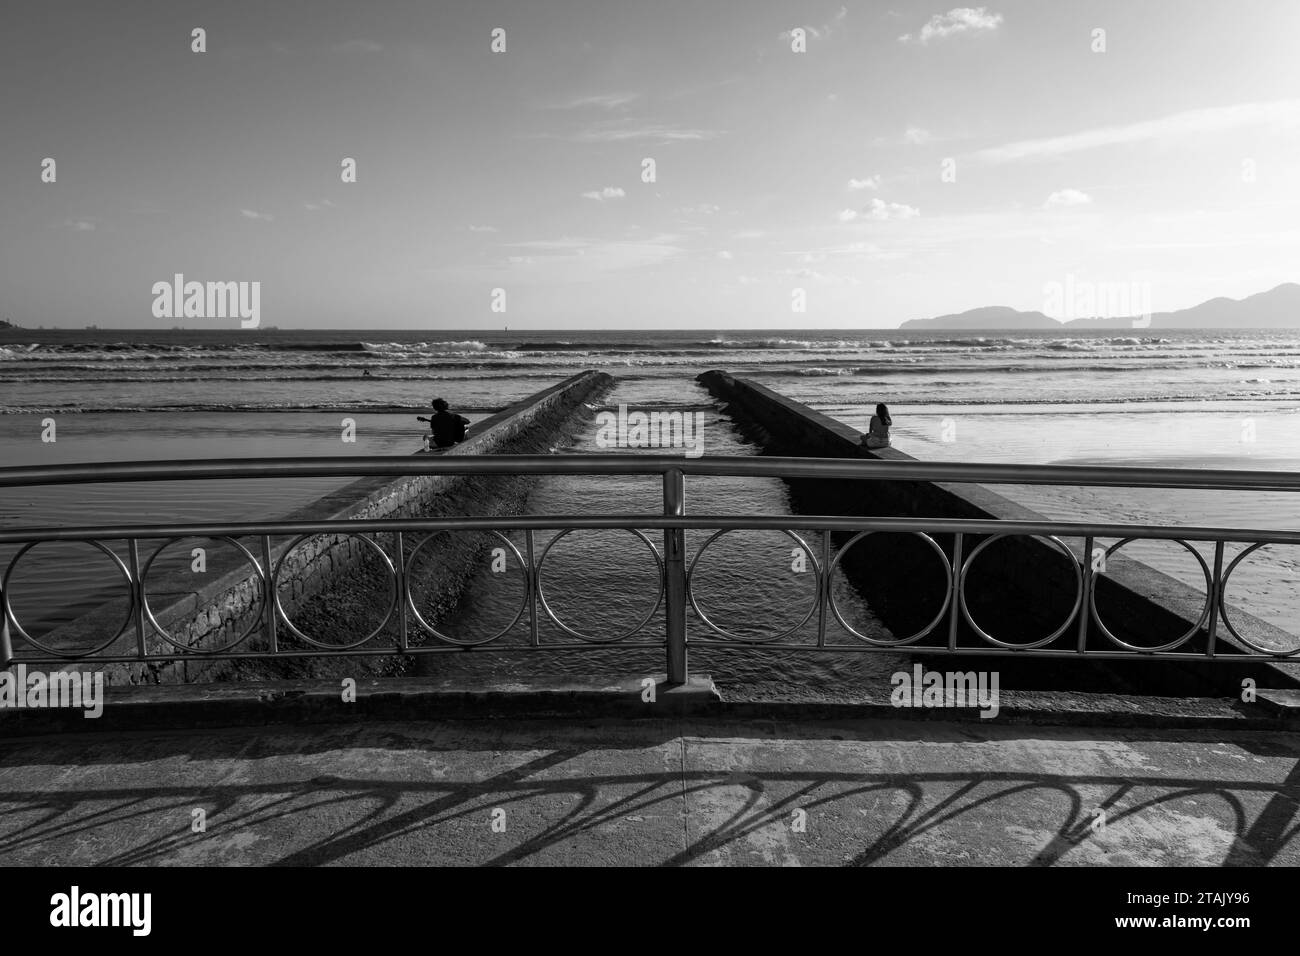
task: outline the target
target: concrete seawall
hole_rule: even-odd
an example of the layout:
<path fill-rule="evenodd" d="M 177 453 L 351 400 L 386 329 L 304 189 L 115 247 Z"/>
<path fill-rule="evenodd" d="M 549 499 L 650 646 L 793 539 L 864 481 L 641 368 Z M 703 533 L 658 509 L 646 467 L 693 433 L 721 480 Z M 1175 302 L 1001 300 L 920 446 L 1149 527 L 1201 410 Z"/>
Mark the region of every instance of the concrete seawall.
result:
<path fill-rule="evenodd" d="M 372 543 L 393 559 L 393 536 L 332 534 L 309 537 L 291 550 L 280 573 L 280 600 L 286 612 L 304 632 L 320 639 L 349 643 L 359 638 L 352 619 L 374 610 L 373 603 L 357 599 L 354 591 L 387 590 L 387 575 Z M 463 514 L 502 515 L 520 504 L 528 478 L 508 476 L 424 476 L 394 480 L 380 476 L 355 481 L 285 516 L 286 521 L 356 520 Z M 262 610 L 261 583 L 243 558 L 228 547 L 213 549 L 201 584 L 188 571 L 149 577 L 150 605 L 159 624 L 184 648 L 225 649 L 252 625 Z M 606 373 L 589 371 L 570 377 L 475 424 L 467 441 L 446 451 L 416 452 L 429 455 L 473 455 L 545 453 L 584 404 L 598 401 L 614 382 Z M 324 661 L 207 662 L 197 654 L 179 663 L 163 665 L 76 663 L 70 668 L 103 670 L 110 684 L 182 680 L 324 676 L 336 669 Z M 455 606 L 482 545 L 472 535 L 442 535 L 425 550 L 420 591 L 440 609 Z M 119 623 L 127 612 L 126 598 L 110 602 L 43 637 L 43 642 L 61 648 L 92 646 L 106 639 L 105 622 Z M 401 672 L 391 657 L 345 661 L 348 674 Z M 256 626 L 238 648 L 251 651 L 267 649 L 262 628 Z M 128 655 L 137 646 L 133 627 L 129 627 L 110 652 Z M 177 650 L 150 629 L 148 652 L 159 654 Z M 281 627 L 280 647 L 310 648 Z M 290 542 L 279 541 L 272 550 L 272 568 L 279 565 Z"/>
<path fill-rule="evenodd" d="M 1019 537 L 1004 539 L 982 552 L 968 577 L 968 607 L 984 630 L 1007 641 L 1024 642 L 1047 636 L 1065 621 L 1075 599 L 1076 580 L 1062 552 L 1037 539 Z M 798 513 L 1046 521 L 1044 516 L 980 485 L 911 481 L 791 480 L 792 505 Z M 907 461 L 915 459 L 896 448 L 869 450 L 860 445 L 860 432 L 759 384 L 714 369 L 697 377 L 747 435 L 770 454 Z M 912 535 L 881 535 L 881 542 L 859 542 L 842 562 L 847 574 L 889 628 L 902 637 L 926 627 L 942 602 L 944 581 L 938 558 L 923 541 Z M 1115 553 L 1097 580 L 1098 613 L 1119 639 L 1138 646 L 1155 646 L 1172 641 L 1196 626 L 1206 595 L 1139 561 Z M 1296 686 L 1296 680 L 1271 663 L 1255 660 L 1231 664 L 1134 661 L 1094 666 L 1083 685 L 1097 684 L 1098 670 L 1138 691 L 1173 694 L 1238 693 L 1243 677 L 1253 677 L 1261 686 Z M 1287 647 L 1288 635 L 1265 622 L 1233 608 L 1233 622 L 1254 638 L 1278 640 Z M 1089 670 L 1085 661 L 1070 661 L 1068 667 L 1044 661 L 1025 661 L 1070 681 Z M 1245 651 L 1220 627 L 1215 646 L 1220 657 L 1241 657 Z M 1053 649 L 1077 648 L 1077 628 L 1072 626 L 1048 646 Z M 959 646 L 988 646 L 963 621 L 959 629 Z M 1087 648 L 1119 650 L 1090 625 Z M 919 642 L 919 646 L 942 646 L 948 631 L 941 626 Z M 1208 634 L 1201 626 L 1183 649 L 1204 650 Z M 951 561 L 954 544 L 951 535 L 932 535 Z M 970 536 L 964 541 L 966 556 L 987 536 Z"/>

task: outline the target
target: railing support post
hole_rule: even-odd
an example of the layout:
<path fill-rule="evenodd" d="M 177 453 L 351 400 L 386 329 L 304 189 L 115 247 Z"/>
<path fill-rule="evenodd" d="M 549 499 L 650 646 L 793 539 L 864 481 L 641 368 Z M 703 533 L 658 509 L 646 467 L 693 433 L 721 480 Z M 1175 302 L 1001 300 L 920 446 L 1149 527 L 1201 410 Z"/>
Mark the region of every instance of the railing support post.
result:
<path fill-rule="evenodd" d="M 261 553 L 265 572 L 262 584 L 262 599 L 264 615 L 263 627 L 269 653 L 274 654 L 279 653 L 275 604 L 276 588 L 271 541 L 269 535 L 261 535 Z"/>
<path fill-rule="evenodd" d="M 1213 658 L 1216 654 L 1216 642 L 1219 618 L 1222 613 L 1223 599 L 1224 598 L 1222 576 L 1225 547 L 1223 540 L 1215 541 L 1209 615 L 1206 625 L 1207 631 L 1206 656 Z"/>
<path fill-rule="evenodd" d="M 13 661 L 13 651 L 7 606 L 4 601 L 3 592 L 0 592 L 0 670 L 8 669 Z"/>
<path fill-rule="evenodd" d="M 667 648 L 667 682 L 679 686 L 687 681 L 685 533 L 683 527 L 664 530 L 665 608 Z M 664 510 L 665 517 L 683 517 L 685 513 L 684 475 L 680 469 L 673 468 L 664 471 L 663 488 Z"/>
<path fill-rule="evenodd" d="M 142 660 L 148 657 L 146 617 L 145 608 L 146 597 L 140 559 L 138 538 L 129 538 L 128 543 L 129 566 L 132 585 L 133 616 L 135 624 L 137 651 L 138 657 Z"/>

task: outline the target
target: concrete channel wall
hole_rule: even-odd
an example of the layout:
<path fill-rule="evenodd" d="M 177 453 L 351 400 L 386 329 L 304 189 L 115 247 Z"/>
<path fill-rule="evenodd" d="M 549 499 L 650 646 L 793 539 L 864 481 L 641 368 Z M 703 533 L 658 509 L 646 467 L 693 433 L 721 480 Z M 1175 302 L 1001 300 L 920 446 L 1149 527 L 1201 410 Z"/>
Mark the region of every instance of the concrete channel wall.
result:
<path fill-rule="evenodd" d="M 997 542 L 980 554 L 968 577 L 968 608 L 984 630 L 1004 640 L 1020 643 L 1049 635 L 1063 623 L 1073 606 L 1078 585 L 1064 553 L 1036 538 L 1014 537 Z M 788 480 L 797 513 L 1046 521 L 1046 517 L 982 486 L 967 483 L 873 480 Z M 715 369 L 697 377 L 746 435 L 775 455 L 908 461 L 916 460 L 896 448 L 869 450 L 859 444 L 862 433 L 759 384 Z M 944 577 L 937 554 L 916 535 L 886 535 L 880 542 L 862 541 L 845 556 L 844 570 L 886 625 L 898 636 L 914 634 L 929 624 L 943 600 Z M 1117 638 L 1143 648 L 1167 643 L 1194 628 L 1206 601 L 1206 594 L 1119 552 L 1110 557 L 1097 584 L 1097 611 Z M 1124 672 L 1138 690 L 1153 693 L 1236 693 L 1244 676 L 1252 677 L 1262 686 L 1296 686 L 1295 679 L 1261 660 L 1231 665 L 1161 662 L 1136 662 Z M 1294 646 L 1294 639 L 1267 623 L 1233 608 L 1233 623 L 1254 641 L 1277 641 L 1280 647 Z M 1220 625 L 1215 650 L 1221 656 L 1242 656 L 1245 650 Z M 1077 649 L 1079 632 L 1074 624 L 1047 647 L 1054 649 Z M 1086 647 L 1095 650 L 1118 650 L 1090 623 Z M 962 621 L 959 630 L 959 646 L 989 646 Z M 943 624 L 920 642 L 921 646 L 940 646 L 949 638 Z M 1183 650 L 1203 651 L 1209 634 L 1202 625 Z M 954 546 L 953 535 L 932 535 L 951 561 Z M 963 544 L 967 557 L 985 536 L 966 535 Z M 1124 668 L 1107 666 L 1108 673 L 1119 674 Z"/>
<path fill-rule="evenodd" d="M 520 501 L 524 476 L 429 476 L 401 478 L 369 477 L 351 483 L 287 515 L 285 521 L 318 521 L 384 519 L 438 515 L 497 514 Z M 213 546 L 203 584 L 196 588 L 193 575 L 183 572 L 148 578 L 150 605 L 159 624 L 184 648 L 219 649 L 236 640 L 259 616 L 262 600 L 261 583 L 244 558 L 228 546 Z M 321 626 L 337 628 L 348 607 L 322 600 L 352 582 L 386 588 L 387 575 L 376 558 L 376 544 L 393 560 L 393 536 L 332 534 L 309 537 L 291 550 L 280 574 L 280 600 L 287 614 L 306 632 L 319 639 Z M 598 402 L 614 383 L 606 373 L 589 371 L 570 377 L 475 424 L 466 441 L 445 451 L 416 452 L 421 455 L 483 455 L 545 452 L 585 403 Z M 87 660 L 75 668 L 103 670 L 110 684 L 219 678 L 233 671 L 245 679 L 302 675 L 299 670 L 284 675 L 269 662 L 233 665 L 204 660 L 197 654 L 176 665 L 97 665 Z M 421 581 L 422 593 L 433 595 L 440 606 L 453 607 L 471 571 L 476 549 L 468 544 L 471 535 L 441 535 L 434 548 L 426 548 L 432 579 Z M 58 647 L 85 647 L 103 632 L 107 621 L 115 628 L 128 612 L 126 599 L 112 601 L 45 636 L 43 643 Z M 268 645 L 260 625 L 240 645 L 241 650 L 264 650 Z M 128 628 L 111 653 L 131 654 L 136 645 L 135 627 Z M 176 650 L 149 627 L 148 651 L 159 654 Z M 311 649 L 281 625 L 280 648 Z M 290 542 L 279 539 L 272 550 L 272 568 L 279 565 Z M 358 639 L 363 633 L 331 637 L 339 643 Z M 244 542 L 261 563 L 257 542 Z M 315 624 L 315 631 L 299 621 L 300 612 Z"/>

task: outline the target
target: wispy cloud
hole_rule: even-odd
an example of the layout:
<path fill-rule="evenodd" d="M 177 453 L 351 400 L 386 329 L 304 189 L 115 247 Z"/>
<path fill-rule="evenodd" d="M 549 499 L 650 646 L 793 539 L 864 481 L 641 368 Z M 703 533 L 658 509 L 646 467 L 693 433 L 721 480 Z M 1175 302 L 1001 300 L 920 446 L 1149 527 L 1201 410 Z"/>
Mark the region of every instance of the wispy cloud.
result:
<path fill-rule="evenodd" d="M 659 234 L 639 240 L 610 240 L 576 237 L 525 241 L 509 244 L 509 248 L 520 250 L 522 254 L 507 257 L 508 264 L 529 267 L 536 277 L 565 281 L 574 281 L 594 273 L 611 272 L 654 266 L 682 254 L 681 235 Z"/>
<path fill-rule="evenodd" d="M 851 178 L 848 182 L 848 188 L 855 191 L 870 190 L 877 190 L 881 184 L 881 175 L 874 175 L 863 179 Z"/>
<path fill-rule="evenodd" d="M 920 209 L 901 203 L 887 202 L 878 198 L 873 198 L 868 205 L 860 211 L 852 209 L 845 209 L 840 212 L 837 217 L 839 221 L 844 223 L 862 220 L 879 221 L 906 220 L 920 216 Z"/>
<path fill-rule="evenodd" d="M 1090 196 L 1079 190 L 1072 188 L 1067 188 L 1052 192 L 1043 205 L 1047 208 L 1056 207 L 1067 207 L 1091 204 L 1093 200 Z"/>
<path fill-rule="evenodd" d="M 1002 14 L 992 12 L 983 6 L 976 8 L 963 7 L 952 9 L 946 13 L 933 15 L 922 27 L 917 34 L 908 33 L 899 37 L 899 42 L 925 45 L 935 40 L 940 40 L 954 35 L 984 33 L 996 30 L 1003 20 Z"/>
<path fill-rule="evenodd" d="M 888 250 L 874 243 L 859 241 L 823 246 L 813 249 L 789 251 L 783 254 L 796 257 L 800 263 L 811 264 L 840 261 L 858 262 L 892 260 L 905 257 L 908 252 L 891 246 Z"/>
<path fill-rule="evenodd" d="M 469 231 L 475 233 L 495 233 L 499 230 L 489 225 L 474 225 L 472 224 L 468 226 Z"/>
<path fill-rule="evenodd" d="M 824 273 L 804 267 L 806 268 L 776 270 L 773 275 L 778 277 L 791 278 L 821 282 L 854 285 L 861 284 L 857 278 Z"/>
<path fill-rule="evenodd" d="M 913 145 L 921 145 L 937 141 L 937 137 L 927 130 L 916 126 L 909 126 L 898 136 L 886 136 L 876 137 L 873 141 L 873 145 L 882 146 Z"/>
<path fill-rule="evenodd" d="M 1268 102 L 1250 103 L 1185 111 L 1156 119 L 1121 125 L 1102 127 L 1054 137 L 1019 141 L 974 152 L 973 159 L 989 163 L 1000 163 L 1049 158 L 1107 146 L 1127 144 L 1187 135 L 1218 132 L 1252 126 L 1269 125 L 1288 127 L 1300 125 L 1300 99 Z"/>
<path fill-rule="evenodd" d="M 336 204 L 331 199 L 323 199 L 318 201 L 304 203 L 304 208 L 309 211 L 318 211 L 322 209 L 335 207 Z M 252 218 L 256 218 L 255 214 Z"/>
<path fill-rule="evenodd" d="M 803 26 L 807 36 L 812 39 L 823 39 L 827 37 L 844 22 L 848 14 L 847 7 L 843 7 L 826 23 L 819 27 Z M 778 35 L 778 40 L 788 42 L 793 36 L 793 30 L 787 30 Z"/>
<path fill-rule="evenodd" d="M 607 186 L 601 189 L 585 192 L 581 194 L 582 198 L 593 199 L 591 200 L 601 201 L 624 198 L 626 194 L 621 187 Z"/>
<path fill-rule="evenodd" d="M 694 215 L 715 215 L 721 211 L 721 207 L 715 204 L 707 203 L 701 203 L 695 205 L 678 207 L 674 210 L 677 214 L 689 216 Z"/>
<path fill-rule="evenodd" d="M 639 98 L 640 94 L 633 92 L 609 93 L 577 97 L 569 100 L 549 105 L 547 109 L 564 110 L 596 109 L 613 110 L 623 107 Z"/>
<path fill-rule="evenodd" d="M 252 220 L 269 222 L 273 220 L 273 215 L 263 213 L 253 210 L 244 208 L 239 211 L 242 217 Z"/>
<path fill-rule="evenodd" d="M 610 120 L 596 124 L 578 132 L 569 138 L 581 143 L 613 143 L 646 140 L 661 142 L 694 141 L 711 140 L 722 134 L 718 130 L 685 128 L 663 123 L 628 120 Z"/>
<path fill-rule="evenodd" d="M 74 232 L 87 232 L 96 230 L 96 223 L 93 219 L 84 218 L 69 220 L 64 224 Z"/>

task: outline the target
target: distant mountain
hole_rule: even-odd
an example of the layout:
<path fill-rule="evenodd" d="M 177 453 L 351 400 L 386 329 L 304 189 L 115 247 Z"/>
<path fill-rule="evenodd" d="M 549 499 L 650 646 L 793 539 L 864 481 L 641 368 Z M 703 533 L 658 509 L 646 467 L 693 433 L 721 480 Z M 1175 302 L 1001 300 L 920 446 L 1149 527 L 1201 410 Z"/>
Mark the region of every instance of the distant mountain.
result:
<path fill-rule="evenodd" d="M 1059 329 L 1062 324 L 1040 312 L 1024 312 L 1002 306 L 989 306 L 933 318 L 907 320 L 899 328 L 910 329 L 920 328 L 957 330 L 968 329 L 1003 329 L 1014 330 L 1037 329 Z"/>
<path fill-rule="evenodd" d="M 1151 314 L 1149 322 L 1131 317 L 1081 318 L 1061 323 L 1040 312 L 1022 312 L 1006 307 L 983 307 L 951 315 L 904 321 L 900 329 L 997 330 L 1055 329 L 1060 330 L 1150 328 L 1154 329 L 1203 328 L 1243 329 L 1250 328 L 1300 328 L 1300 284 L 1285 283 L 1272 289 L 1238 300 L 1220 297 L 1184 310 Z"/>

